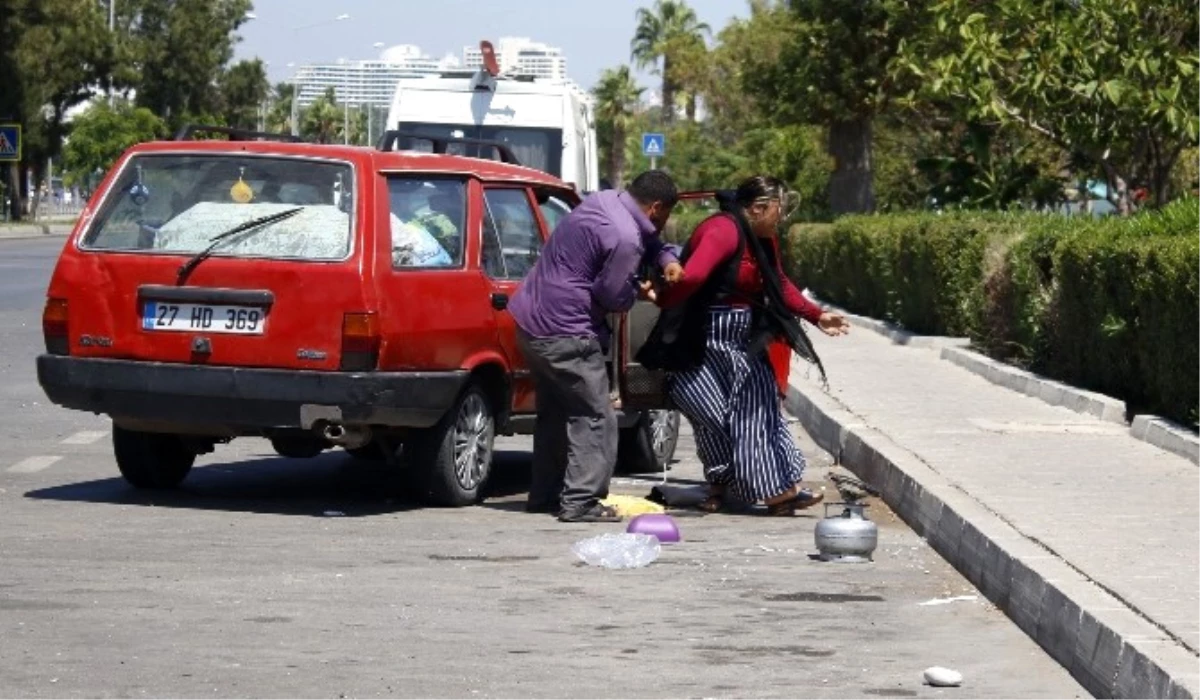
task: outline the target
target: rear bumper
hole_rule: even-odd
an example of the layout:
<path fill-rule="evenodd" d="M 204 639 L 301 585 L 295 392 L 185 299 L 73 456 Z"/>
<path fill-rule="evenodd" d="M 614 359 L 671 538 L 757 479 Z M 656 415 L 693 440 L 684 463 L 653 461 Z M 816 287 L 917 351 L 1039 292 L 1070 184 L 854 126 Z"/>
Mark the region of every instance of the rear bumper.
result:
<path fill-rule="evenodd" d="M 37 358 L 38 381 L 51 401 L 67 408 L 111 415 L 114 419 L 242 432 L 274 428 L 312 429 L 314 423 L 325 421 L 355 425 L 379 425 L 423 428 L 435 424 L 453 405 L 468 376 L 465 371 L 427 372 L 327 372 L 203 366 L 136 361 L 69 357 L 43 354 Z"/>

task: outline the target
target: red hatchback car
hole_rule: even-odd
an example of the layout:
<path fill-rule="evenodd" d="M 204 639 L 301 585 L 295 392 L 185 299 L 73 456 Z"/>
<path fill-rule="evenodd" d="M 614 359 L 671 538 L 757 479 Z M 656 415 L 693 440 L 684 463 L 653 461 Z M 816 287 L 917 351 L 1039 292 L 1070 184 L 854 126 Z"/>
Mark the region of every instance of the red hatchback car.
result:
<path fill-rule="evenodd" d="M 43 319 L 46 352 L 37 359 L 39 382 L 50 399 L 61 406 L 110 415 L 115 459 L 122 474 L 135 487 L 170 488 L 184 480 L 197 456 L 237 436 L 266 436 L 281 455 L 305 458 L 337 445 L 362 458 L 389 458 L 401 450 L 431 504 L 464 505 L 478 501 L 491 470 L 493 435 L 531 432 L 535 405 L 533 386 L 516 343 L 507 301 L 536 259 L 546 236 L 580 198 L 572 187 L 548 174 L 520 166 L 504 145 L 388 132 L 377 149 L 303 143 L 284 137 L 200 126 L 183 130 L 175 141 L 147 143 L 128 149 L 106 177 L 61 253 L 50 283 Z M 662 470 L 674 452 L 680 416 L 666 409 L 622 412 L 621 465 L 634 470 Z M 625 387 L 622 344 L 613 363 L 614 386 Z M 432 152 L 394 150 L 422 139 L 432 143 Z M 229 140 L 194 140 L 199 132 L 224 132 Z M 500 161 L 446 152 L 498 152 Z M 626 406 L 658 406 L 644 395 Z"/>

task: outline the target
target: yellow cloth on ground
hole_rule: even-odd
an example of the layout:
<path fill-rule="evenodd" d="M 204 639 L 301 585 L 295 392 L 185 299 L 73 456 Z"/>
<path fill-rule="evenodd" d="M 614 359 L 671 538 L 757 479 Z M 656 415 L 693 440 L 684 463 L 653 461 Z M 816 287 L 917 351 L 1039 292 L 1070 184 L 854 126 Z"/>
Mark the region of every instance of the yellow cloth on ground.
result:
<path fill-rule="evenodd" d="M 614 508 L 621 517 L 632 517 L 638 515 L 652 513 L 662 513 L 666 511 L 663 506 L 641 497 L 615 494 L 601 500 L 603 504 Z"/>

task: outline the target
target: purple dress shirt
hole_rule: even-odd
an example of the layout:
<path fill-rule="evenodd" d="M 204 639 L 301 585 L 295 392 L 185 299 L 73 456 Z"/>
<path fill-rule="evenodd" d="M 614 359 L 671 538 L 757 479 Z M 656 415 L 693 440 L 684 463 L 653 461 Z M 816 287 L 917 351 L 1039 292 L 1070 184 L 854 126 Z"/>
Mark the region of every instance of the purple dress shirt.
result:
<path fill-rule="evenodd" d="M 607 347 L 610 331 L 606 319 L 607 314 L 624 312 L 631 308 L 637 297 L 636 274 L 642 259 L 652 257 L 661 267 L 678 260 L 671 248 L 665 247 L 654 226 L 629 193 L 606 190 L 592 194 L 560 221 L 544 247 L 539 258 L 509 303 L 508 308 L 519 328 L 534 338 L 569 336 L 598 338 L 603 348 Z"/>

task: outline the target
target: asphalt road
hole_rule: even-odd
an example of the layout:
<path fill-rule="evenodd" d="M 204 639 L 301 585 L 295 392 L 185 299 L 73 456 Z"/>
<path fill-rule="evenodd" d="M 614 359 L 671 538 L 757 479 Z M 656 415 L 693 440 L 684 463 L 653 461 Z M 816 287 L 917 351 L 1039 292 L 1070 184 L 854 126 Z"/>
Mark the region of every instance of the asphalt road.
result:
<path fill-rule="evenodd" d="M 788 520 L 741 514 L 679 518 L 684 538 L 646 568 L 618 573 L 583 565 L 569 551 L 574 541 L 621 527 L 567 524 L 520 511 L 528 473 L 527 440 L 503 439 L 495 495 L 480 507 L 424 510 L 404 497 L 401 478 L 384 468 L 363 466 L 336 451 L 308 461 L 277 458 L 263 440 L 239 440 L 203 457 L 180 491 L 166 496 L 136 492 L 119 479 L 110 452 L 107 420 L 49 406 L 36 383 L 33 361 L 41 346 L 39 318 L 45 285 L 62 240 L 0 241 L 0 496 L 0 696 L 11 697 L 514 697 L 1086 697 L 1086 692 L 882 505 L 869 509 L 882 530 L 874 564 L 825 564 L 811 558 L 817 513 Z M 967 679 L 960 689 L 923 686 L 921 671 L 933 664 L 955 668 Z M 826 486 L 831 461 L 798 431 L 816 487 Z M 700 477 L 690 438 L 684 437 L 671 478 L 682 481 Z M 654 477 L 618 480 L 616 491 L 645 496 Z M 932 606 L 921 604 L 953 595 L 976 597 Z"/>

